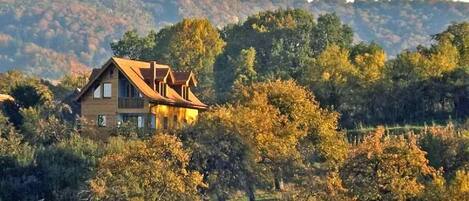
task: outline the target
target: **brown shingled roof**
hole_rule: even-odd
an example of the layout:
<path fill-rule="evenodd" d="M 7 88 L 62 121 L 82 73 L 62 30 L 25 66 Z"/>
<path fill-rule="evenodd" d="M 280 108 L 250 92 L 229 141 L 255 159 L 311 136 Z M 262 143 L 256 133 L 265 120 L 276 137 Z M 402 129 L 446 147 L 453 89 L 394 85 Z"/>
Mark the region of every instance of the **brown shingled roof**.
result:
<path fill-rule="evenodd" d="M 197 81 L 195 78 L 194 74 L 191 72 L 176 72 L 178 71 L 174 72 L 173 71 L 174 79 L 175 77 L 174 84 L 184 84 L 196 86 L 197 85 Z"/>
<path fill-rule="evenodd" d="M 150 62 L 138 61 L 113 57 L 99 70 L 93 70 L 89 83 L 87 84 L 79 94 L 76 99 L 78 101 L 86 91 L 90 88 L 92 84 L 105 70 L 109 66 L 113 63 L 144 96 L 160 104 L 175 105 L 184 107 L 204 109 L 208 106 L 203 103 L 191 92 L 187 100 L 181 97 L 171 86 L 171 84 L 182 82 L 186 83 L 190 79 L 195 80 L 193 73 L 189 72 L 179 72 L 173 73 L 169 66 L 154 63 L 156 70 L 156 81 L 164 81 L 169 76 L 173 83 L 168 83 L 170 87 L 168 89 L 166 93 L 166 97 L 163 96 L 156 91 L 154 91 L 146 80 L 151 80 L 153 77 L 153 73 L 150 67 Z"/>

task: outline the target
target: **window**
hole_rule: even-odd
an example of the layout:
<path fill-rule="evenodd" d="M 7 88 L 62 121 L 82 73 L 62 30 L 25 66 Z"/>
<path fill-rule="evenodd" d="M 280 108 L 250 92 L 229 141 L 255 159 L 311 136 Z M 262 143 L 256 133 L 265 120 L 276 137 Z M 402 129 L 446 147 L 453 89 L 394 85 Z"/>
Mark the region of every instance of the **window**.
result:
<path fill-rule="evenodd" d="M 94 90 L 93 97 L 96 98 L 101 98 L 101 85 L 97 85 Z"/>
<path fill-rule="evenodd" d="M 111 83 L 104 83 L 103 86 L 103 97 L 106 98 L 111 98 L 112 96 L 112 87 Z"/>
<path fill-rule="evenodd" d="M 97 118 L 97 125 L 100 127 L 105 127 L 106 125 L 106 116 L 104 115 L 98 115 Z"/>
<path fill-rule="evenodd" d="M 117 127 L 120 128 L 123 122 L 123 116 L 120 114 L 118 114 L 117 117 Z"/>
<path fill-rule="evenodd" d="M 168 120 L 169 121 L 168 117 L 163 117 L 163 129 L 168 129 L 169 125 L 167 124 L 169 124 Z"/>
<path fill-rule="evenodd" d="M 144 126 L 143 116 L 138 116 L 137 119 L 137 124 L 138 128 L 143 128 Z"/>
<path fill-rule="evenodd" d="M 177 128 L 178 126 L 178 120 L 176 114 L 173 118 L 173 122 L 174 128 Z"/>
<path fill-rule="evenodd" d="M 151 114 L 150 117 L 150 128 L 155 129 L 156 129 L 156 118 L 155 114 Z"/>

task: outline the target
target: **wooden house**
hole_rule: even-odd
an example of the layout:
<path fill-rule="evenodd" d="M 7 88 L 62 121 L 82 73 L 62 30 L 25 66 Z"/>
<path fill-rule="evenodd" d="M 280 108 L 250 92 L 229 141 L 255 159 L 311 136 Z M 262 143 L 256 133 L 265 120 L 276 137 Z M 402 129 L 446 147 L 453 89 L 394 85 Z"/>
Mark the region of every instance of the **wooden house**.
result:
<path fill-rule="evenodd" d="M 184 124 L 188 124 L 196 120 L 200 110 L 204 110 L 208 107 L 198 99 L 190 89 L 197 86 L 197 82 L 194 73 L 173 71 L 169 66 L 160 64 L 153 61 L 139 61 L 112 57 L 99 69 L 94 69 L 91 74 L 89 81 L 76 97 L 76 101 L 80 103 L 81 107 L 81 117 L 94 124 L 100 127 L 114 128 L 126 122 L 132 122 L 140 128 L 163 129 L 170 129 L 178 127 Z"/>

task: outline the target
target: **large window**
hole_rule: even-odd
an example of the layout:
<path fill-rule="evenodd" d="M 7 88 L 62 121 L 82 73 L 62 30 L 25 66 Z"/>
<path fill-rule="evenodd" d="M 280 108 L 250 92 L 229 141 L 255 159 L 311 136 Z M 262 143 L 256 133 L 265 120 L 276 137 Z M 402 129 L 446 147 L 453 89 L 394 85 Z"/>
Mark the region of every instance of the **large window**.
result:
<path fill-rule="evenodd" d="M 106 116 L 104 115 L 98 115 L 97 118 L 97 125 L 100 127 L 105 127 L 106 125 Z"/>
<path fill-rule="evenodd" d="M 111 98 L 112 96 L 112 87 L 111 83 L 104 83 L 103 86 L 103 97 L 106 98 Z"/>
<path fill-rule="evenodd" d="M 101 98 L 101 85 L 97 85 L 94 90 L 93 95 L 94 98 Z"/>

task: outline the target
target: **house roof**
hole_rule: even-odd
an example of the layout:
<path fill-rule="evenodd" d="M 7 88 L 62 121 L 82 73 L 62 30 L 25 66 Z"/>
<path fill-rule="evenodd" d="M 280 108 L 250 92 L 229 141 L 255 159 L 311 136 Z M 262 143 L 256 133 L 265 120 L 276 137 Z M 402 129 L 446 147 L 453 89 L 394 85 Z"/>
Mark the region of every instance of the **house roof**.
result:
<path fill-rule="evenodd" d="M 176 84 L 183 84 L 196 86 L 197 84 L 197 80 L 195 79 L 195 75 L 191 72 L 183 72 L 181 71 L 177 72 L 178 71 L 174 72 L 173 71 L 174 79 L 173 83 Z"/>
<path fill-rule="evenodd" d="M 185 99 L 178 94 L 171 86 L 175 78 L 169 66 L 154 63 L 156 70 L 155 81 L 167 81 L 167 78 L 170 78 L 169 86 L 166 93 L 166 96 L 163 96 L 153 89 L 150 84 L 152 84 L 153 74 L 150 62 L 140 61 L 113 57 L 106 62 L 100 70 L 93 70 L 89 81 L 81 91 L 76 98 L 77 102 L 87 92 L 92 85 L 101 75 L 112 64 L 114 64 L 140 92 L 146 97 L 153 101 L 161 104 L 172 105 L 191 108 L 204 109 L 208 107 L 203 103 L 193 94 L 189 94 L 188 100 Z M 151 83 L 147 83 L 148 79 Z M 191 76 L 187 78 L 190 79 Z"/>

